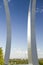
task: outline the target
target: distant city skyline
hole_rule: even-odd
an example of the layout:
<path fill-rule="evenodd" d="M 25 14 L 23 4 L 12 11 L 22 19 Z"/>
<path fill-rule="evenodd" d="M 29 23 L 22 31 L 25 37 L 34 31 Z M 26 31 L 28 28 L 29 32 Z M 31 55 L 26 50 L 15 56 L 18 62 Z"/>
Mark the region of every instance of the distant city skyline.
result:
<path fill-rule="evenodd" d="M 8 0 L 9 7 L 11 19 L 11 23 L 12 35 L 12 40 L 11 44 L 12 42 L 11 47 L 11 51 L 10 58 L 26 58 L 27 56 L 27 28 L 28 16 L 29 2 L 29 0 Z M 36 7 L 36 17 L 35 21 L 36 31 L 36 42 L 37 46 L 38 56 L 39 58 L 43 58 L 43 0 L 39 0 L 41 1 L 37 0 Z M 5 51 L 6 41 L 6 30 L 7 32 L 6 27 L 6 16 L 4 6 L 3 0 L 0 0 L 0 47 L 3 47 L 4 52 Z"/>

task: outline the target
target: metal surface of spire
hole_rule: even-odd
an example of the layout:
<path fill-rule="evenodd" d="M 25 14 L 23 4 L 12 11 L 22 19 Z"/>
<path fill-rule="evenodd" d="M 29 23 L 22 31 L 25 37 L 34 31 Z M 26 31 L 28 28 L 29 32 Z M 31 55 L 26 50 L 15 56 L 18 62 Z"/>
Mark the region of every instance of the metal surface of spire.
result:
<path fill-rule="evenodd" d="M 38 60 L 37 52 L 36 43 L 36 38 L 35 34 L 36 36 L 35 31 L 35 12 L 36 4 L 36 0 L 30 0 L 30 2 L 28 14 L 28 23 L 27 34 L 28 46 L 28 58 L 29 64 L 34 65 L 39 65 Z"/>
<path fill-rule="evenodd" d="M 36 65 L 40 65 L 38 63 L 37 50 L 36 51 L 37 47 L 36 49 L 36 43 L 35 30 L 35 12 L 36 4 L 36 0 L 31 0 L 28 14 L 28 27 L 27 31 L 28 29 L 27 33 L 28 45 L 28 54 L 29 64 Z M 6 45 L 5 58 L 5 65 L 8 65 L 8 63 L 10 55 L 11 42 L 11 29 L 10 18 L 10 14 L 8 6 L 8 1 L 6 0 L 2 0 L 4 1 L 4 5 L 6 14 L 7 24 L 7 38 Z"/>
<path fill-rule="evenodd" d="M 3 0 L 5 9 L 6 17 L 7 23 L 6 21 L 7 25 L 7 35 L 6 44 L 5 57 L 5 65 L 8 65 L 8 61 L 9 61 L 10 54 L 11 42 L 11 27 L 10 18 L 10 14 L 8 4 L 8 0 Z"/>

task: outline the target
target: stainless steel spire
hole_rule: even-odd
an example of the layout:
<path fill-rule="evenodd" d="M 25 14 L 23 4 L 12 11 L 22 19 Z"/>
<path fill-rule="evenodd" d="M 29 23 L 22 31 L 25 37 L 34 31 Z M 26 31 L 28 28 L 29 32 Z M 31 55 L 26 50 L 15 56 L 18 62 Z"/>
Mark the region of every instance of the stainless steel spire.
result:
<path fill-rule="evenodd" d="M 7 35 L 6 44 L 5 57 L 5 65 L 8 65 L 8 61 L 9 61 L 10 54 L 11 42 L 11 27 L 10 18 L 10 14 L 8 4 L 8 0 L 3 0 L 4 2 L 5 11 L 6 15 L 7 23 Z"/>
<path fill-rule="evenodd" d="M 28 54 L 29 64 L 36 65 L 40 65 L 38 63 L 37 50 L 36 51 L 37 47 L 36 49 L 36 43 L 35 30 L 35 12 L 36 4 L 36 0 L 31 0 L 28 14 L 28 29 L 26 30 L 28 30 L 27 34 L 28 44 Z M 5 58 L 5 65 L 8 65 L 9 58 L 10 54 L 11 42 L 11 29 L 10 18 L 10 14 L 8 6 L 8 1 L 6 0 L 2 0 L 4 1 L 4 5 L 6 14 L 7 24 L 7 38 L 6 45 Z"/>
<path fill-rule="evenodd" d="M 38 62 L 37 52 L 36 43 L 35 28 L 35 12 L 36 4 L 36 0 L 30 0 L 30 4 L 28 14 L 28 25 L 27 34 L 28 46 L 28 57 L 29 61 L 28 59 L 29 63 L 29 64 L 34 65 L 39 65 Z"/>

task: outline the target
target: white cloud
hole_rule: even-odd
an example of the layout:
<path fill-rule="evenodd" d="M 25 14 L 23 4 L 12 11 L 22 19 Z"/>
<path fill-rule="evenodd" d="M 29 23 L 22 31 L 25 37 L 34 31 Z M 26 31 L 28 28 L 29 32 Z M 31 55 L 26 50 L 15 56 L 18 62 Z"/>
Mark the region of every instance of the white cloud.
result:
<path fill-rule="evenodd" d="M 13 53 L 11 50 L 11 53 L 10 58 L 22 58 L 20 59 L 24 58 L 27 58 L 27 51 L 25 50 L 26 51 L 19 49 L 21 48 L 17 49 L 13 49 Z"/>
<path fill-rule="evenodd" d="M 10 58 L 22 58 L 20 59 L 24 58 L 28 58 L 28 53 L 27 55 L 28 51 L 27 50 L 23 50 L 19 48 L 20 49 L 13 49 L 13 53 L 11 50 L 11 53 Z M 43 50 L 39 49 L 37 49 L 38 54 L 38 58 L 43 58 Z"/>
<path fill-rule="evenodd" d="M 36 8 L 36 13 L 40 12 L 39 11 L 39 8 Z"/>
<path fill-rule="evenodd" d="M 40 13 L 43 13 L 43 9 L 42 10 L 41 8 Z"/>
<path fill-rule="evenodd" d="M 43 8 L 36 8 L 36 13 L 43 13 Z"/>
<path fill-rule="evenodd" d="M 27 50 L 23 50 L 19 48 L 20 49 L 15 49 L 17 48 L 13 49 L 12 49 L 10 54 L 10 58 L 22 58 L 20 59 L 26 58 L 24 59 L 28 58 L 28 51 Z M 37 50 L 38 56 L 38 58 L 43 58 L 43 50 L 38 48 Z M 5 50 L 4 53 L 5 55 Z"/>
<path fill-rule="evenodd" d="M 38 58 L 43 58 L 43 50 L 41 49 L 39 49 L 37 50 L 38 54 Z"/>
<path fill-rule="evenodd" d="M 9 3 L 11 0 L 8 0 Z"/>

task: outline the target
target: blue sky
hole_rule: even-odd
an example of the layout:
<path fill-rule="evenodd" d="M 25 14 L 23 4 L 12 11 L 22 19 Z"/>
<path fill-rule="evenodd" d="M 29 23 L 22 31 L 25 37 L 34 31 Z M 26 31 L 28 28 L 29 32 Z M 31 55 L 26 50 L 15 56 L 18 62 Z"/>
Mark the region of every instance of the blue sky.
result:
<path fill-rule="evenodd" d="M 10 57 L 13 58 L 22 58 L 27 57 L 27 26 L 28 18 L 27 20 L 28 15 L 29 1 L 30 0 L 8 0 L 9 7 L 11 19 L 12 35 L 12 40 L 11 44 L 12 42 L 11 47 L 11 52 Z M 37 47 L 38 55 L 39 59 L 41 57 L 43 57 L 43 28 L 42 30 L 43 26 L 43 0 L 37 0 L 36 7 L 36 18 L 35 22 L 36 30 L 36 41 Z M 4 6 L 3 0 L 0 0 L 0 47 L 3 47 L 3 50 L 5 50 L 6 42 L 6 18 Z M 12 52 L 12 50 L 13 50 L 13 51 Z"/>

